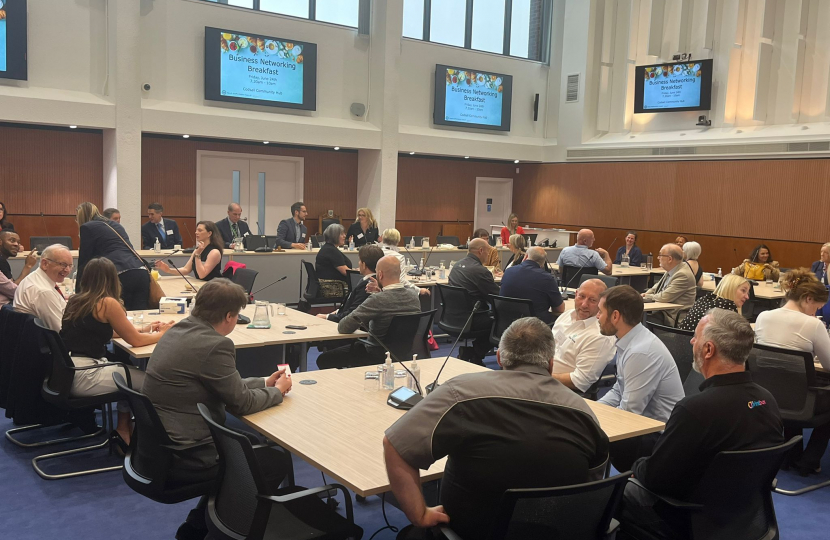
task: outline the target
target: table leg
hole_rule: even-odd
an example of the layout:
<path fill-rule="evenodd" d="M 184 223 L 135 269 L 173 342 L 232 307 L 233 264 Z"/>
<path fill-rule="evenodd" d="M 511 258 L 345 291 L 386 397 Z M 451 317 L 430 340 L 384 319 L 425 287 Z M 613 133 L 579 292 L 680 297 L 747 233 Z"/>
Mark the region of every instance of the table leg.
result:
<path fill-rule="evenodd" d="M 300 362 L 300 372 L 308 372 L 308 360 L 307 356 L 308 350 L 308 342 L 298 343 L 299 348 Z"/>

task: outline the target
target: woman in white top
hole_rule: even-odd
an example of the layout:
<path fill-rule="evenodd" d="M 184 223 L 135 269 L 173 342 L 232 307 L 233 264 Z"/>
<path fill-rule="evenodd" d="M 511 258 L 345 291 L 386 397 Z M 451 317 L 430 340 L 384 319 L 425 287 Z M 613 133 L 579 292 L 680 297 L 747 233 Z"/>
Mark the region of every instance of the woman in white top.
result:
<path fill-rule="evenodd" d="M 812 272 L 805 268 L 798 268 L 786 273 L 782 279 L 782 286 L 786 294 L 787 303 L 781 308 L 763 312 L 758 315 L 755 326 L 756 342 L 760 344 L 809 352 L 813 353 L 824 368 L 830 370 L 830 338 L 824 324 L 814 316 L 815 312 L 828 301 L 828 291 Z M 793 464 L 803 475 L 820 472 L 820 462 L 830 440 L 830 422 L 814 429 L 809 441 L 801 457 Z"/>

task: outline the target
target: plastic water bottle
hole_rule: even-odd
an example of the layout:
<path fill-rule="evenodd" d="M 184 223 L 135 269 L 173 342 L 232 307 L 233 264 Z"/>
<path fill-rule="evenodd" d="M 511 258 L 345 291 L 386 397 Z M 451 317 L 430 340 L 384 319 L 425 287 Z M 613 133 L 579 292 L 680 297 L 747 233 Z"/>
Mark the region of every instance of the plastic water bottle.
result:
<path fill-rule="evenodd" d="M 503 247 L 501 236 L 500 235 L 496 237 L 496 247 L 498 248 Z"/>
<path fill-rule="evenodd" d="M 723 277 L 722 272 L 722 268 L 720 267 L 718 268 L 717 277 Z"/>
<path fill-rule="evenodd" d="M 467 239 L 466 245 L 469 246 L 471 240 L 469 236 Z"/>
<path fill-rule="evenodd" d="M 409 249 L 414 249 L 415 247 L 415 239 L 413 235 L 410 239 Z"/>
<path fill-rule="evenodd" d="M 647 270 L 650 271 L 653 269 L 653 257 L 651 252 L 650 252 L 647 257 Z"/>
<path fill-rule="evenodd" d="M 307 250 L 310 251 L 312 250 L 313 246 L 311 240 L 309 239 L 306 245 Z"/>
<path fill-rule="evenodd" d="M 354 237 L 351 237 L 349 243 L 349 251 L 354 251 L 355 249 L 355 244 L 353 238 Z"/>
<path fill-rule="evenodd" d="M 441 263 L 439 270 L 439 279 L 446 279 L 446 269 L 443 263 Z"/>
<path fill-rule="evenodd" d="M 160 253 L 161 251 L 161 247 L 160 243 L 159 238 L 157 238 L 155 239 L 154 248 L 154 252 L 156 253 Z"/>
<path fill-rule="evenodd" d="M 395 376 L 394 366 L 392 365 L 391 356 L 389 352 L 387 352 L 385 362 L 383 368 L 383 379 L 382 383 L 384 389 L 389 390 L 394 390 L 394 386 Z"/>
<path fill-rule="evenodd" d="M 629 266 L 630 259 L 627 253 L 623 253 L 621 257 L 621 267 L 626 268 L 630 267 Z"/>
<path fill-rule="evenodd" d="M 411 374 L 408 374 L 407 383 L 407 387 L 417 393 L 419 393 L 420 377 L 420 369 L 417 363 L 417 354 L 414 354 L 412 360 L 411 364 L 410 369 Z"/>

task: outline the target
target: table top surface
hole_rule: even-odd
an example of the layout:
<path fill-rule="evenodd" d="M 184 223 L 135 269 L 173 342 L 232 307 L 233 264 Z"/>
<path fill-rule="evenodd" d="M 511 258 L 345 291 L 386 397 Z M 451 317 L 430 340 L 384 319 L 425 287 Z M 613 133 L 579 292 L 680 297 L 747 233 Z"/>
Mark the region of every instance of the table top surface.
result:
<path fill-rule="evenodd" d="M 359 330 L 351 334 L 340 334 L 337 329 L 337 324 L 287 307 L 285 316 L 276 315 L 276 307 L 272 303 L 269 308 L 269 317 L 272 325 L 270 329 L 250 329 L 245 325 L 237 325 L 228 337 L 233 341 L 236 348 L 246 348 L 341 339 L 355 339 L 368 336 L 367 333 Z M 159 282 L 166 295 L 172 297 L 183 296 L 178 293 L 184 290 L 184 280 L 179 277 L 160 277 Z M 118 346 L 126 350 L 135 358 L 150 358 L 156 345 L 133 348 L 122 339 L 116 339 L 112 341 Z M 158 310 L 144 311 L 145 323 L 156 321 L 179 321 L 185 318 L 187 314 L 159 314 Z M 247 305 L 242 313 L 253 320 L 255 305 Z M 285 325 L 295 325 L 306 326 L 307 330 L 296 330 L 286 329 Z M 197 280 L 190 280 L 197 288 L 205 282 Z M 129 314 L 134 315 L 136 311 Z"/>
<path fill-rule="evenodd" d="M 665 270 L 659 267 L 653 267 L 650 271 L 641 267 L 622 267 L 621 265 L 613 264 L 612 267 L 612 276 L 623 277 L 646 275 L 652 274 L 661 275 L 665 273 Z M 558 263 L 548 263 L 554 270 L 559 271 L 560 269 Z"/>
<path fill-rule="evenodd" d="M 765 282 L 759 284 L 753 286 L 755 297 L 762 299 L 782 299 L 786 296 L 784 292 L 780 287 L 776 289 L 773 285 L 769 285 Z M 716 287 L 715 281 L 705 281 L 700 288 L 707 291 L 714 291 Z"/>
<path fill-rule="evenodd" d="M 386 405 L 388 391 L 364 391 L 364 373 L 376 369 L 371 366 L 349 369 L 316 371 L 293 374 L 293 387 L 281 405 L 242 418 L 247 424 L 362 496 L 382 493 L 391 490 L 384 464 L 382 441 L 385 430 L 405 413 Z M 614 441 L 660 431 L 665 427 L 663 423 L 594 402 L 586 400 L 610 440 Z M 489 370 L 452 357 L 442 373 L 440 383 L 458 375 Z M 431 382 L 440 368 L 443 358 L 419 360 L 422 381 Z M 421 471 L 422 482 L 437 479 L 443 475 L 446 459 L 442 459 L 433 464 L 428 471 Z M 316 384 L 305 386 L 299 382 L 308 379 L 315 380 Z M 404 384 L 406 378 L 396 378 L 396 387 Z"/>

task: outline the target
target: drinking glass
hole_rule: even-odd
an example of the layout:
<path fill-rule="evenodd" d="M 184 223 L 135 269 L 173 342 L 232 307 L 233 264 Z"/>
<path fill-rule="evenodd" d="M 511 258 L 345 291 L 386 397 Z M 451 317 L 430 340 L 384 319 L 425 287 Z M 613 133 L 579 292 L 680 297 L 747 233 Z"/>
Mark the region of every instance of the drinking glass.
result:
<path fill-rule="evenodd" d="M 376 371 L 366 371 L 364 377 L 364 391 L 369 392 L 377 392 L 379 384 L 379 373 Z"/>
<path fill-rule="evenodd" d="M 282 316 L 286 315 L 286 304 L 284 303 L 277 303 L 277 314 L 278 316 Z"/>

